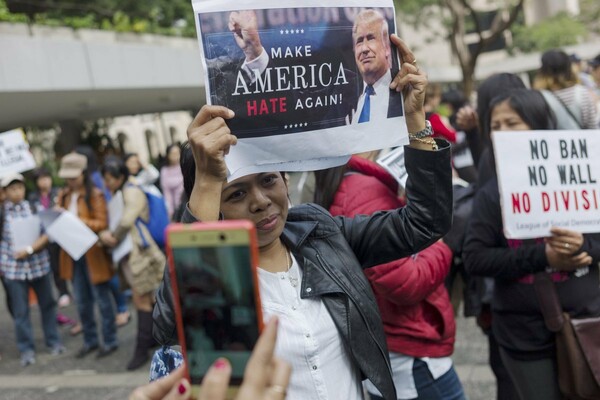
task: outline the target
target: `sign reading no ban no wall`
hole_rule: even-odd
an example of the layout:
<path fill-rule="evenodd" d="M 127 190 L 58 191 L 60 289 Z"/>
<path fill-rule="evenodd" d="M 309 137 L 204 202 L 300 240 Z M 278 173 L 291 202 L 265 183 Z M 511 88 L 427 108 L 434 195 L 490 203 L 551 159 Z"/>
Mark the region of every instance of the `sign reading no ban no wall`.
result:
<path fill-rule="evenodd" d="M 550 228 L 554 226 L 561 227 L 584 233 L 595 233 L 600 231 L 600 130 L 576 130 L 574 131 L 547 131 L 493 132 L 492 137 L 495 154 L 505 237 L 512 239 L 526 239 L 546 236 L 550 236 Z"/>

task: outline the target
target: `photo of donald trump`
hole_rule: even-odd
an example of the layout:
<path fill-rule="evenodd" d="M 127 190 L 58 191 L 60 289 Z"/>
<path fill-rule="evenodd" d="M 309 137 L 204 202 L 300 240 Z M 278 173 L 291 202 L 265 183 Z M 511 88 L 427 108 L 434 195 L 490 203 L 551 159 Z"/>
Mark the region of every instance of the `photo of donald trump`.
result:
<path fill-rule="evenodd" d="M 401 94 L 388 88 L 392 80 L 392 53 L 387 19 L 378 11 L 373 9 L 367 9 L 362 11 L 356 16 L 352 30 L 353 46 L 355 61 L 363 82 L 363 87 L 355 110 L 352 119 L 353 124 L 380 120 L 404 115 Z"/>

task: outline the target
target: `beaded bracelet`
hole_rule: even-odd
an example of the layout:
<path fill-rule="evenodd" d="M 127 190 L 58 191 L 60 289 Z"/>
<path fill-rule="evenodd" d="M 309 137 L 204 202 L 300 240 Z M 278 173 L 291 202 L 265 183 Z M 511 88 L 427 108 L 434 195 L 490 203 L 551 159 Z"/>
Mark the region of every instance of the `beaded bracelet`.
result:
<path fill-rule="evenodd" d="M 436 139 L 434 139 L 430 137 L 428 139 L 424 139 L 416 137 L 410 137 L 411 142 L 412 141 L 415 141 L 423 144 L 427 144 L 432 146 L 432 150 L 438 150 L 438 146 L 435 140 Z"/>

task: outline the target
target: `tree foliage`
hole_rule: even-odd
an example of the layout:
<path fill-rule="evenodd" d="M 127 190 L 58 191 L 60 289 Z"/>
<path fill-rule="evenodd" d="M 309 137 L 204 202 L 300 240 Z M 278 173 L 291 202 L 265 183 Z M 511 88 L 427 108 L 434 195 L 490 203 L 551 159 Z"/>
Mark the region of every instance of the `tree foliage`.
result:
<path fill-rule="evenodd" d="M 26 22 L 54 26 L 69 26 L 76 29 L 85 28 L 171 35 L 195 36 L 195 27 L 192 7 L 189 0 L 147 0 L 143 1 L 135 0 L 0 0 L 0 21 L 17 22 Z"/>
<path fill-rule="evenodd" d="M 578 18 L 581 23 L 585 25 L 586 29 L 591 33 L 600 34 L 600 7 L 597 0 L 580 0 L 580 14 Z"/>
<path fill-rule="evenodd" d="M 512 29 L 513 37 L 513 49 L 523 52 L 545 51 L 551 49 L 576 44 L 587 35 L 587 31 L 585 25 L 566 13 L 560 13 L 537 24 L 530 26 L 516 26 Z"/>
<path fill-rule="evenodd" d="M 462 81 L 464 94 L 469 95 L 473 89 L 475 70 L 479 56 L 498 41 L 522 13 L 524 0 L 508 0 L 493 3 L 498 11 L 492 14 L 482 12 L 474 6 L 482 3 L 474 0 L 394 0 L 397 8 L 403 15 L 403 20 L 413 25 L 422 27 L 424 23 L 433 18 L 443 22 L 444 31 L 442 35 L 449 41 L 453 52 L 459 62 L 463 77 Z M 475 34 L 476 38 L 475 42 L 467 41 L 468 34 Z M 492 19 L 488 20 L 489 15 L 493 15 Z M 435 35 L 440 36 L 436 31 Z"/>

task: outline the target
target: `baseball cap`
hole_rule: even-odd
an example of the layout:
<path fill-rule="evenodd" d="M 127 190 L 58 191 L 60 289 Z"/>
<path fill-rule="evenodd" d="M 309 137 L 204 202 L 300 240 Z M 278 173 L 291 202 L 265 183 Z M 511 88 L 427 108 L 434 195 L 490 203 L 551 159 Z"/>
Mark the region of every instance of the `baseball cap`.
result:
<path fill-rule="evenodd" d="M 83 155 L 76 153 L 70 153 L 61 158 L 61 164 L 60 169 L 58 172 L 58 176 L 63 179 L 67 179 L 76 178 L 80 176 L 87 168 L 87 158 Z"/>
<path fill-rule="evenodd" d="M 25 180 L 22 174 L 18 173 L 10 173 L 6 175 L 5 175 L 0 178 L 0 185 L 3 189 L 7 187 L 12 183 L 16 181 L 25 183 L 24 182 Z"/>

